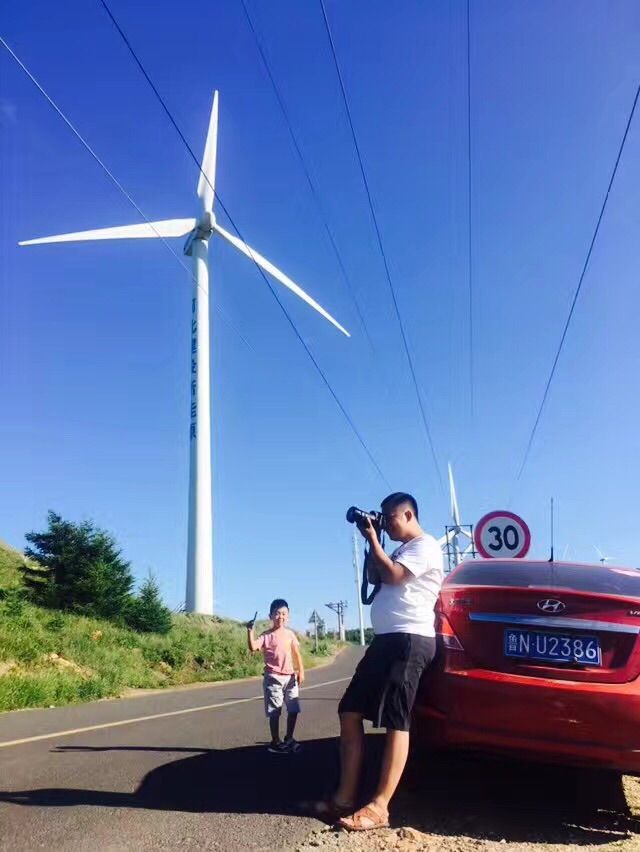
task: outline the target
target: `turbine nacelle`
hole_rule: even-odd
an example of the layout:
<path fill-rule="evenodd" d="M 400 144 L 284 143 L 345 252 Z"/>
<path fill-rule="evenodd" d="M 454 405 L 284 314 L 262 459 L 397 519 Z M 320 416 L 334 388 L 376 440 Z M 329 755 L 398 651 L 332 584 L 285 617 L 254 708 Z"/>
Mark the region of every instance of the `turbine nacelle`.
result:
<path fill-rule="evenodd" d="M 214 232 L 216 227 L 216 222 L 215 217 L 212 211 L 205 210 L 202 215 L 199 221 L 197 221 L 194 228 L 189 234 L 184 246 L 183 253 L 186 255 L 191 255 L 193 241 L 197 239 L 208 241 Z"/>

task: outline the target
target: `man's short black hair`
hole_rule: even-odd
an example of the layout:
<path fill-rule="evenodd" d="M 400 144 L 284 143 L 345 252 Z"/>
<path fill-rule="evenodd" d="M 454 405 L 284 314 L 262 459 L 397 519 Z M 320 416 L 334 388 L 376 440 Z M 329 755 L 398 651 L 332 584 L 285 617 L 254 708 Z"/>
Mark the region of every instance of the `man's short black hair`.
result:
<path fill-rule="evenodd" d="M 287 601 L 283 599 L 274 599 L 271 604 L 269 610 L 269 615 L 270 615 L 279 609 L 283 607 L 289 608 Z"/>
<path fill-rule="evenodd" d="M 402 504 L 409 503 L 415 515 L 416 519 L 418 519 L 418 507 L 417 502 L 412 495 L 404 492 L 394 492 L 384 499 L 381 504 L 381 508 L 386 511 L 394 509 Z"/>

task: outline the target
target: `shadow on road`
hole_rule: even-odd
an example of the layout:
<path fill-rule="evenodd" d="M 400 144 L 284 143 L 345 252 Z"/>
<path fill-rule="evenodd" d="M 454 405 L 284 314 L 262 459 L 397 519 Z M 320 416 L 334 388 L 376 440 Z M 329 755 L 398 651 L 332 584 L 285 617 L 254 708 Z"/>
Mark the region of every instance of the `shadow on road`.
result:
<path fill-rule="evenodd" d="M 515 841 L 568 843 L 574 846 L 610 842 L 631 832 L 640 832 L 640 821 L 630 810 L 619 775 L 486 759 L 472 756 L 433 756 L 413 759 L 393 806 L 393 824 L 406 825 L 431 834 Z M 206 813 L 301 814 L 301 803 L 326 795 L 335 786 L 337 769 L 337 740 L 333 738 L 305 741 L 299 755 L 270 755 L 262 744 L 222 750 L 112 746 L 102 748 L 82 747 L 60 747 L 53 752 L 112 753 L 134 751 L 190 754 L 171 761 L 149 772 L 134 793 L 59 788 L 0 792 L 0 802 L 39 807 L 75 807 L 83 805 Z M 367 778 L 376 778 L 383 737 L 368 736 Z M 640 782 L 630 779 L 630 784 L 638 784 L 638 797 L 640 802 Z"/>
<path fill-rule="evenodd" d="M 302 750 L 297 755 L 272 755 L 263 744 L 220 750 L 141 746 L 77 747 L 58 747 L 53 753 L 88 752 L 151 751 L 173 753 L 191 752 L 191 756 L 172 760 L 149 772 L 135 792 L 130 793 L 62 788 L 32 790 L 0 793 L 0 801 L 39 807 L 57 807 L 87 805 L 110 807 L 139 808 L 189 812 L 260 813 L 299 814 L 301 803 L 318 797 L 331 790 L 336 782 L 337 764 L 337 740 L 332 738 L 305 742 Z"/>

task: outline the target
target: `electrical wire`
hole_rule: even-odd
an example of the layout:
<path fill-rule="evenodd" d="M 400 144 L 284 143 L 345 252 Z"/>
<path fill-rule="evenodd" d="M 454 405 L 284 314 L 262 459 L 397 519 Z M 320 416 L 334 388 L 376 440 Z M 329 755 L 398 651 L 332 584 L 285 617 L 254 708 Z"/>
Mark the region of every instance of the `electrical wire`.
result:
<path fill-rule="evenodd" d="M 84 138 L 75 126 L 67 117 L 1 35 L 0 42 L 44 97 L 49 104 L 70 129 L 83 146 L 104 171 L 112 182 L 150 227 L 161 241 L 165 247 L 187 273 L 192 281 L 201 289 L 191 271 L 177 254 L 164 237 L 160 234 L 140 207 L 95 151 Z M 229 325 L 251 351 L 255 351 L 220 306 L 218 308 L 221 316 Z"/>
<path fill-rule="evenodd" d="M 640 84 L 636 90 L 631 110 L 628 117 L 623 135 L 599 214 L 579 279 L 563 329 L 560 340 L 546 384 L 544 392 L 517 476 L 513 486 L 514 490 L 521 478 L 527 463 L 533 443 L 549 393 L 550 389 L 578 300 L 607 205 L 612 187 L 615 179 L 640 95 Z"/>
<path fill-rule="evenodd" d="M 473 233 L 472 224 L 472 145 L 471 122 L 471 58 L 470 13 L 470 0 L 467 0 L 467 14 L 466 18 L 467 28 L 467 121 L 468 137 L 467 141 L 468 177 L 468 281 L 469 349 L 468 362 L 470 406 L 470 413 L 473 421 L 475 410 L 474 375 L 474 357 L 473 288 L 473 244 L 472 237 Z"/>
<path fill-rule="evenodd" d="M 263 270 L 251 254 L 251 258 L 292 329 L 295 335 L 305 351 L 323 382 L 373 466 L 387 487 L 391 487 L 374 456 L 328 379 L 309 347 L 302 337 L 289 313 Z M 123 40 L 139 69 L 147 81 L 181 140 L 203 176 L 239 238 L 243 241 L 251 253 L 251 249 L 247 244 L 216 189 L 212 185 L 201 164 L 165 102 L 137 55 L 131 43 L 111 12 L 105 0 L 99 0 L 111 21 Z"/>
<path fill-rule="evenodd" d="M 354 288 L 348 274 L 334 235 L 329 223 L 316 186 L 307 165 L 282 96 L 271 69 L 262 43 L 251 17 L 245 0 L 240 0 L 250 29 L 254 37 L 261 59 L 286 123 L 292 143 L 297 155 L 326 233 L 332 248 L 362 329 L 371 349 L 375 354 L 375 348 L 365 320 L 356 297 Z"/>
<path fill-rule="evenodd" d="M 398 303 L 387 259 L 367 177 L 363 162 L 346 91 L 325 7 L 324 0 L 319 0 L 326 31 L 339 83 L 343 101 L 360 170 L 376 235 L 378 246 L 383 262 L 385 272 L 408 363 L 424 430 L 431 453 L 441 492 L 444 495 L 444 485 L 431 433 L 417 380 L 416 373 Z"/>

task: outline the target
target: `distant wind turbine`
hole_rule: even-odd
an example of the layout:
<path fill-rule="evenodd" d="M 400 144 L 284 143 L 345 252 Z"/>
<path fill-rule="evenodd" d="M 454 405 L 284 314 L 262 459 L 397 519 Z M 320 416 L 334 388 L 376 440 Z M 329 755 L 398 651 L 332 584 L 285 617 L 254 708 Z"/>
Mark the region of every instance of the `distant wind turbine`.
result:
<path fill-rule="evenodd" d="M 200 217 L 167 220 L 78 232 L 23 241 L 20 246 L 40 244 L 98 240 L 188 237 L 184 249 L 184 254 L 193 257 L 193 288 L 191 310 L 189 525 L 187 564 L 186 611 L 213 614 L 213 529 L 212 506 L 210 372 L 209 295 L 209 267 L 208 244 L 213 234 L 221 236 L 314 309 L 346 336 L 351 336 L 329 313 L 291 279 L 260 254 L 218 224 L 213 211 L 215 191 L 218 120 L 218 91 L 214 95 L 197 194 L 201 203 Z"/>
<path fill-rule="evenodd" d="M 438 539 L 438 543 L 443 551 L 456 566 L 465 556 L 473 553 L 473 543 L 471 533 L 461 525 L 460 516 L 451 462 L 448 462 L 448 474 L 450 497 L 450 511 L 453 524 L 442 537 Z M 468 539 L 461 546 L 460 537 Z"/>
<path fill-rule="evenodd" d="M 606 562 L 615 560 L 617 558 L 613 556 L 605 556 L 600 550 L 597 546 L 593 545 L 593 546 L 597 553 L 599 557 L 599 562 L 604 565 Z"/>

